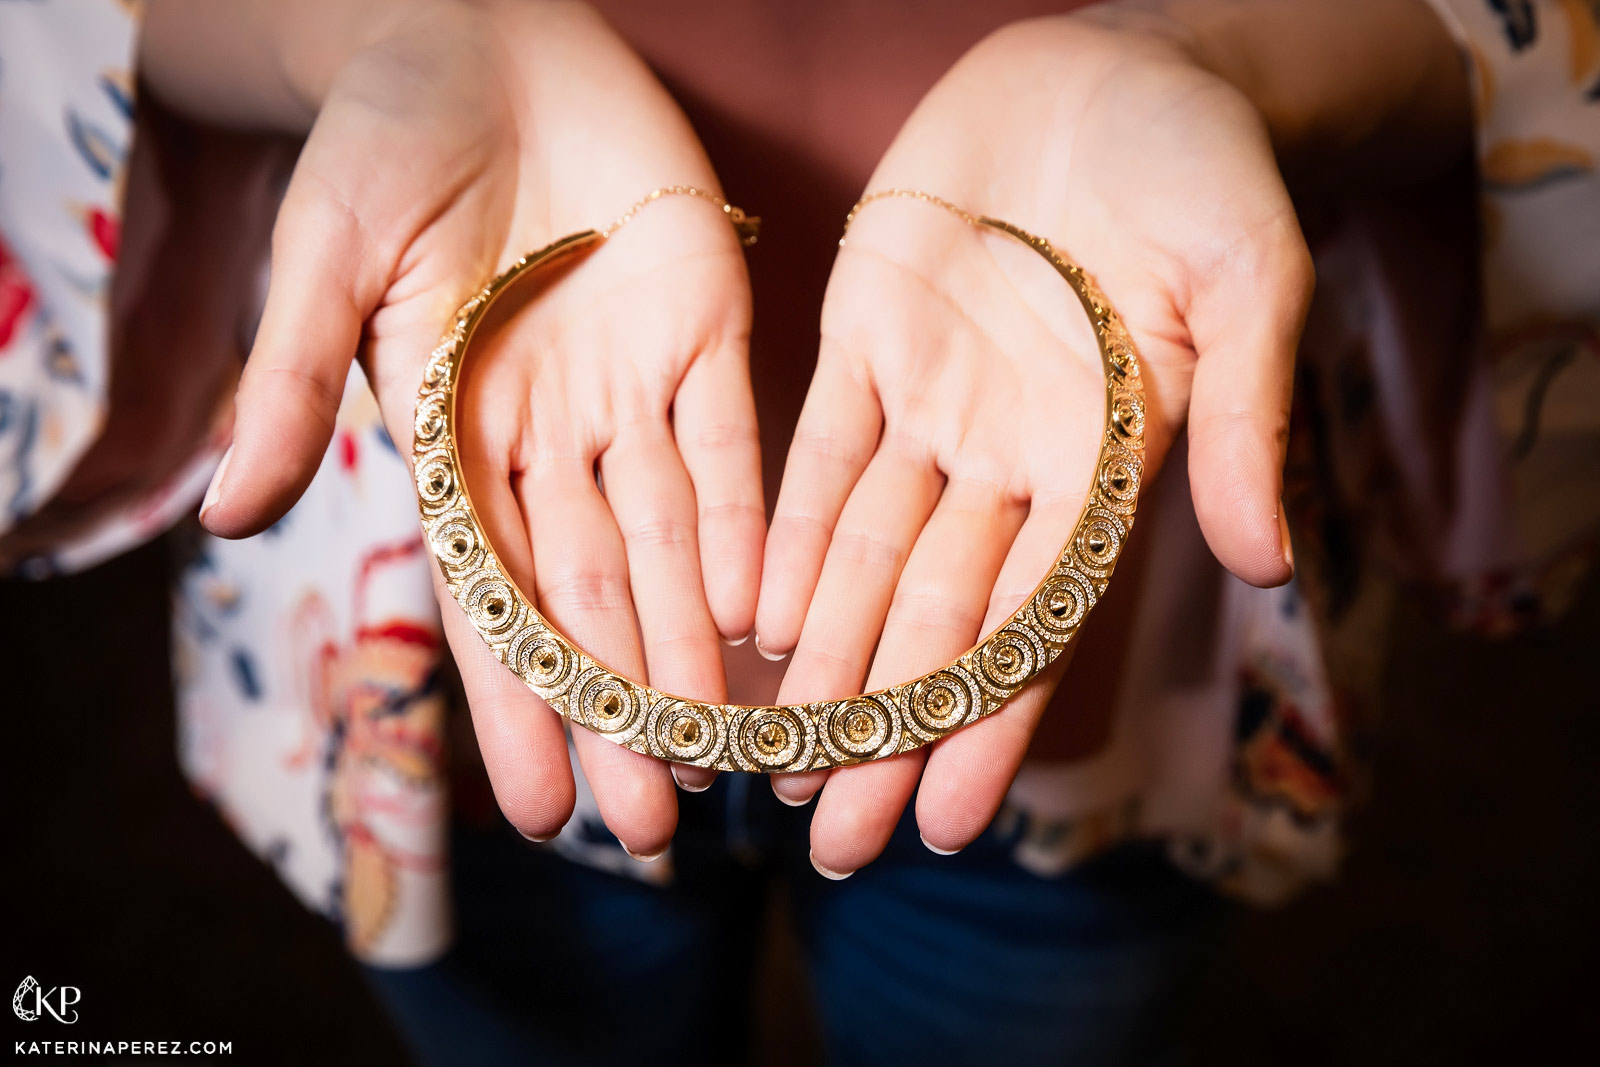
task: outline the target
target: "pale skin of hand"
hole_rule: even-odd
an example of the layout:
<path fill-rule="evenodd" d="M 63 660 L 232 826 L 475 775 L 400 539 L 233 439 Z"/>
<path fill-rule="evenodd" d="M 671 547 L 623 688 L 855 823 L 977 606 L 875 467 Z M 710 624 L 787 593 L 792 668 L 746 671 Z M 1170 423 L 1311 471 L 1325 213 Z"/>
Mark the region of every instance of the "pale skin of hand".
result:
<path fill-rule="evenodd" d="M 274 228 L 272 274 L 262 322 L 239 389 L 234 442 L 201 513 L 204 526 L 223 537 L 250 536 L 281 516 L 305 489 L 325 452 L 351 360 L 359 354 L 393 440 L 408 453 L 421 369 L 455 307 L 509 261 L 572 231 L 605 225 L 653 187 L 682 183 L 717 191 L 716 177 L 685 119 L 646 68 L 592 11 L 580 5 L 519 3 L 462 6 L 444 1 L 336 9 L 352 47 L 285 65 L 287 86 L 264 116 L 252 116 L 250 93 L 205 97 L 206 72 L 174 64 L 151 81 L 217 117 L 292 126 L 298 108 L 315 117 Z M 676 198 L 656 202 L 518 313 L 501 321 L 476 347 L 462 386 L 461 444 L 468 482 L 493 543 L 516 578 L 563 631 L 625 675 L 717 702 L 726 693 L 718 637 L 742 638 L 753 625 L 764 525 L 755 419 L 746 365 L 751 295 L 734 228 L 712 203 Z M 435 576 L 447 638 L 459 667 L 485 764 L 503 812 L 523 834 L 540 840 L 556 833 L 571 815 L 575 792 L 562 721 L 497 662 Z M 675 770 L 577 729 L 573 744 L 607 825 L 632 854 L 651 858 L 666 848 L 676 823 Z M 704 787 L 711 772 L 677 768 L 685 787 Z M 334 9 L 312 5 L 297 14 L 319 20 Z M 315 39 L 302 20 L 294 39 Z"/>
<path fill-rule="evenodd" d="M 283 1 L 228 7 L 192 0 L 156 0 L 148 14 L 141 66 L 160 96 L 201 117 L 302 131 L 316 123 L 276 233 L 272 294 L 241 393 L 236 446 L 204 518 L 218 534 L 244 536 L 281 515 L 304 488 L 323 452 L 350 357 L 359 347 L 395 440 L 406 442 L 420 363 L 454 304 L 505 261 L 558 235 L 607 220 L 642 191 L 666 182 L 716 183 L 684 120 L 632 54 L 586 8 L 570 5 Z M 1060 282 L 938 219 L 895 220 L 883 204 L 858 228 L 829 293 L 821 374 L 790 467 L 759 614 L 768 650 L 802 645 L 783 699 L 853 691 L 946 661 L 1024 595 L 1063 535 L 1088 477 L 1094 434 L 1028 438 L 1049 422 L 1097 427 L 1098 370 L 1062 315 Z M 1288 359 L 1310 277 L 1258 115 L 1197 63 L 1158 40 L 1114 41 L 1056 19 L 999 34 L 957 67 L 908 125 L 871 185 L 918 184 L 1046 234 L 1091 266 L 1133 327 L 1146 361 L 1153 462 L 1190 414 L 1196 484 L 1220 483 L 1222 499 L 1196 503 L 1218 555 L 1245 579 L 1268 584 L 1288 575 L 1275 492 Z M 723 691 L 714 638 L 749 632 L 760 563 L 760 495 L 744 353 L 750 298 L 730 230 L 705 204 L 659 204 L 482 348 L 465 391 L 469 480 L 506 562 L 560 626 L 628 674 L 708 700 Z M 492 659 L 447 596 L 440 600 L 500 805 L 524 834 L 546 837 L 567 819 L 574 795 L 559 722 Z M 1045 686 L 929 753 L 918 813 L 930 845 L 959 848 L 989 821 L 1043 705 Z M 925 765 L 923 755 L 835 775 L 812 832 L 819 862 L 843 873 L 873 857 Z M 608 824 L 636 855 L 665 847 L 677 808 L 666 769 L 576 731 L 576 743 Z M 1241 66 L 1260 79 L 1297 54 L 1334 58 L 1334 78 L 1357 85 L 1335 49 L 1282 49 L 1283 4 L 1173 0 L 1169 6 L 1221 11 L 1273 46 Z M 878 447 L 907 477 L 887 479 L 892 517 L 933 513 L 936 521 L 867 526 L 843 503 Z M 841 565 L 889 562 L 838 606 L 839 577 L 817 581 L 832 534 Z M 1364 23 L 1345 6 L 1325 4 L 1323 29 L 1296 7 L 1291 34 Z M 1333 127 L 1360 131 L 1378 104 L 1347 93 Z M 1234 148 L 1235 160 L 1170 119 L 1176 108 Z M 833 609 L 855 647 L 827 647 L 823 621 Z M 1141 150 L 1169 153 L 1166 185 L 1144 165 Z M 780 795 L 806 797 L 818 781 L 780 780 Z M 1169 180 L 1186 151 L 1194 181 Z M 1252 319 L 1226 313 L 1229 300 L 1251 302 Z M 944 388 L 878 388 L 927 377 Z M 1261 194 L 1255 204 L 1229 185 L 1236 176 Z M 681 768 L 687 786 L 709 778 Z"/>
<path fill-rule="evenodd" d="M 838 255 L 824 305 L 819 365 L 793 442 L 767 542 L 755 633 L 766 654 L 794 653 L 778 699 L 785 703 L 831 698 L 902 681 L 955 659 L 1028 597 L 1071 531 L 1089 484 L 1103 416 L 1102 371 L 1081 312 L 1061 279 L 1039 258 L 922 203 L 891 199 L 866 206 Z M 1203 40 L 1159 12 L 1131 6 L 1008 26 L 975 47 L 924 97 L 866 187 L 917 187 L 1046 237 L 1094 275 L 1129 327 L 1141 357 L 1147 398 L 1145 478 L 1153 477 L 1178 434 L 1187 433 L 1193 507 L 1210 548 L 1231 573 L 1258 587 L 1287 582 L 1294 568 L 1280 501 L 1294 354 L 1313 286 L 1311 263 L 1262 109 L 1215 69 L 1240 57 L 1223 49 L 1198 60 Z M 823 873 L 842 878 L 878 856 L 915 791 L 920 834 L 935 852 L 957 851 L 979 836 L 1000 806 L 1065 665 L 1059 664 L 999 712 L 924 749 L 862 766 L 774 778 L 774 790 L 789 804 L 819 795 L 810 833 L 813 861 Z M 1257 20 L 1246 3 L 1175 3 L 1207 21 L 1217 11 L 1256 28 L 1288 20 L 1320 64 L 1337 66 L 1340 51 L 1315 40 L 1317 21 L 1279 6 Z M 1382 127 L 1388 96 L 1373 89 L 1372 100 L 1337 98 L 1336 129 Z M 1445 35 L 1403 10 L 1406 30 L 1452 60 Z M 1279 153 L 1316 124 L 1288 112 Z M 1259 79 L 1290 58 L 1241 65 Z M 1348 69 L 1328 73 L 1361 86 Z"/>

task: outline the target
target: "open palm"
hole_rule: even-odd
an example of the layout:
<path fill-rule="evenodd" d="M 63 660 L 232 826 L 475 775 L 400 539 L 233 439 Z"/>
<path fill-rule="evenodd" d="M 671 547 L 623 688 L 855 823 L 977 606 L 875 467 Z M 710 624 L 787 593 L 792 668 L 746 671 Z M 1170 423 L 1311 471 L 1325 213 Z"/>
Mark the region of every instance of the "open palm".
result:
<path fill-rule="evenodd" d="M 326 447 L 350 362 L 359 349 L 392 438 L 409 443 L 421 368 L 453 308 L 506 262 L 567 233 L 608 223 L 648 189 L 680 182 L 715 191 L 715 177 L 687 122 L 644 66 L 593 12 L 579 5 L 498 3 L 464 13 L 441 3 L 396 6 L 394 18 L 334 78 L 298 163 L 273 235 L 273 272 L 264 317 L 240 389 L 234 445 L 203 518 L 213 532 L 236 537 L 257 531 L 283 513 L 306 487 Z M 746 354 L 751 302 L 738 239 L 723 213 L 704 201 L 676 197 L 652 205 L 523 311 L 499 319 L 470 362 L 462 388 L 464 472 L 498 551 L 544 612 L 582 645 L 629 675 L 709 701 L 725 691 L 717 636 L 750 632 L 764 523 Z M 567 820 L 575 797 L 562 721 L 499 665 L 440 585 L 446 632 L 460 668 L 487 768 L 504 812 L 528 836 L 549 836 Z M 668 767 L 577 731 L 573 740 L 606 822 L 631 852 L 653 855 L 671 838 L 677 805 Z"/>
<path fill-rule="evenodd" d="M 786 703 L 830 698 L 901 681 L 955 658 L 1024 601 L 1070 532 L 1089 485 L 1103 421 L 1104 386 L 1091 332 L 1070 291 L 1031 251 L 910 199 L 885 199 L 864 207 L 838 257 L 825 301 L 819 363 L 789 458 L 768 541 L 756 633 L 767 652 L 795 651 L 779 698 Z M 915 187 L 1048 238 L 1094 275 L 1127 323 L 1141 355 L 1147 394 L 1146 471 L 1152 474 L 1187 422 L 1195 510 L 1213 551 L 1232 572 L 1255 584 L 1278 584 L 1292 573 L 1278 502 L 1293 353 L 1311 289 L 1309 258 L 1260 117 L 1234 89 L 1199 68 L 1173 43 L 1070 16 L 1013 25 L 979 44 L 930 91 L 880 164 L 868 188 Z M 940 851 L 963 847 L 988 825 L 1021 761 L 1059 671 L 1021 693 L 1005 710 L 928 748 L 877 763 L 778 779 L 774 789 L 793 803 L 822 790 L 812 828 L 813 858 L 825 871 L 849 873 L 878 855 L 914 790 L 923 838 Z"/>

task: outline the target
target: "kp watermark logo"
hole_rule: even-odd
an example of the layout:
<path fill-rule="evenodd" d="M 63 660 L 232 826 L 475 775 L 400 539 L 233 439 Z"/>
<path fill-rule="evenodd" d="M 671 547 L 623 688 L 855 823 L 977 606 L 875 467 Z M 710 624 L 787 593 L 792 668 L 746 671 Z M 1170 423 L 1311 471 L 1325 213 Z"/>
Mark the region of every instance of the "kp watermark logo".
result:
<path fill-rule="evenodd" d="M 17 988 L 13 998 L 13 1011 L 18 1018 L 26 1022 L 35 1021 L 46 1015 L 64 1024 L 71 1024 L 78 1021 L 79 1015 L 74 1006 L 82 999 L 80 987 L 63 985 L 46 989 L 31 975 L 25 977 Z"/>

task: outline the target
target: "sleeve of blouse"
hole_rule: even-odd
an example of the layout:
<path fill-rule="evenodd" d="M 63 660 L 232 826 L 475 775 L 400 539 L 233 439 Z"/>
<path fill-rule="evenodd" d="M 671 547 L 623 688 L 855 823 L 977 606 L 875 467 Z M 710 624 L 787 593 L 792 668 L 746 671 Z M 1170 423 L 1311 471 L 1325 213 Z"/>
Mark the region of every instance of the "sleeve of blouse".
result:
<path fill-rule="evenodd" d="M 1459 42 L 1472 79 L 1482 217 L 1483 297 L 1495 418 L 1505 461 L 1508 504 L 1522 563 L 1549 610 L 1558 611 L 1595 554 L 1600 532 L 1600 0 L 1428 0 Z"/>
<path fill-rule="evenodd" d="M 89 3 L 42 0 L 26 3 L 0 3 L 0 535 L 48 501 L 101 431 L 108 388 L 107 300 L 119 239 L 124 167 L 132 136 L 134 51 L 140 5 L 130 2 Z M 0 552 L 0 573 L 18 563 Z"/>
<path fill-rule="evenodd" d="M 226 400 L 237 372 L 238 329 L 259 277 L 258 232 L 269 226 L 277 194 L 266 177 L 276 164 L 254 143 L 226 137 L 172 136 L 174 124 L 136 104 L 136 49 L 144 5 L 134 0 L 0 0 L 0 576 L 40 578 L 83 569 L 157 536 L 197 506 L 228 432 Z"/>

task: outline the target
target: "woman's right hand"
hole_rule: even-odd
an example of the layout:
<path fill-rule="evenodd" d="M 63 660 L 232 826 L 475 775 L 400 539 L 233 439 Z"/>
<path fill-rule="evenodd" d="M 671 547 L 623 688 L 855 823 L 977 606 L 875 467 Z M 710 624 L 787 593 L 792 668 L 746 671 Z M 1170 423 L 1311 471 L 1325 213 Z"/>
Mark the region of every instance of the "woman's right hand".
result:
<path fill-rule="evenodd" d="M 569 232 L 607 224 L 648 190 L 677 183 L 717 190 L 714 172 L 685 118 L 644 65 L 587 6 L 559 3 L 274 4 L 251 8 L 285 81 L 252 94 L 237 83 L 251 74 L 251 42 L 232 39 L 196 0 L 152 4 L 143 56 L 151 85 L 176 110 L 232 122 L 291 124 L 297 107 L 314 120 L 276 220 L 267 305 L 239 389 L 234 439 L 201 512 L 205 527 L 223 537 L 250 536 L 282 516 L 307 487 L 326 451 L 351 360 L 359 353 L 393 440 L 408 454 L 421 369 L 455 307 L 509 260 Z M 764 528 L 754 410 L 748 380 L 749 289 L 739 242 L 725 215 L 707 202 L 670 197 L 651 206 L 476 348 L 463 393 L 462 449 L 471 486 L 497 551 L 543 612 L 576 641 L 624 673 L 711 702 L 725 697 L 718 634 L 737 640 L 752 630 Z M 502 810 L 524 835 L 543 839 L 562 828 L 575 801 L 563 722 L 497 662 L 441 584 L 435 584 L 486 765 Z M 632 854 L 650 856 L 667 847 L 677 818 L 671 769 L 578 729 L 573 742 L 606 823 Z M 709 771 L 677 769 L 690 787 L 709 781 Z M 249 24 L 230 6 L 231 26 Z"/>

